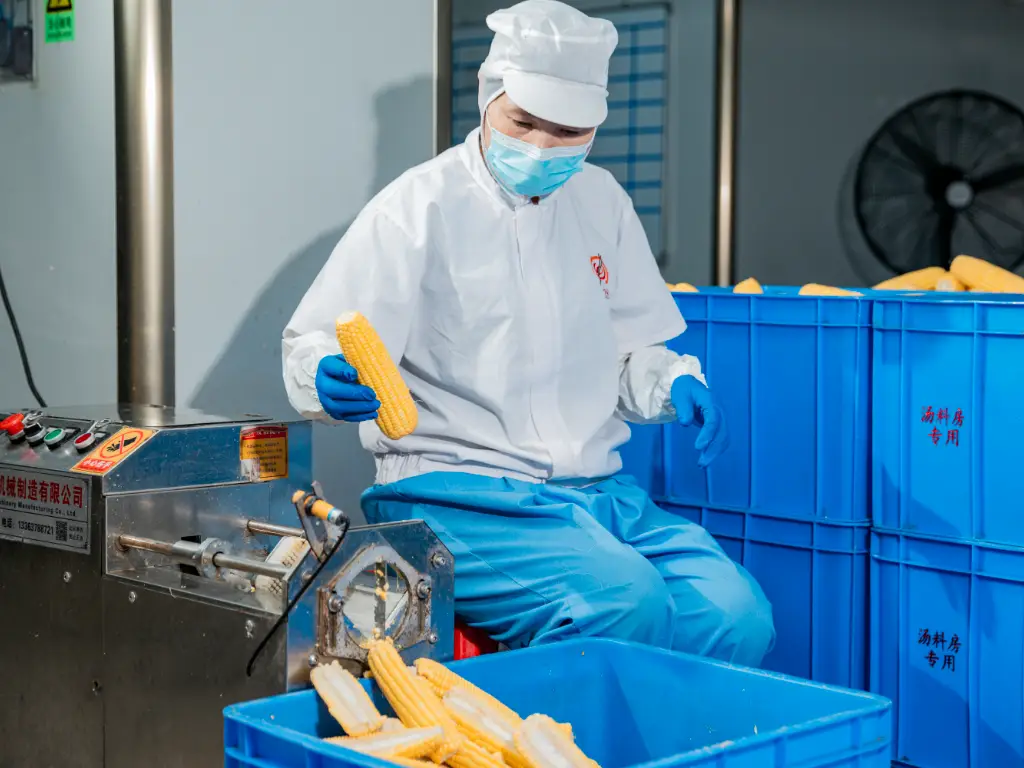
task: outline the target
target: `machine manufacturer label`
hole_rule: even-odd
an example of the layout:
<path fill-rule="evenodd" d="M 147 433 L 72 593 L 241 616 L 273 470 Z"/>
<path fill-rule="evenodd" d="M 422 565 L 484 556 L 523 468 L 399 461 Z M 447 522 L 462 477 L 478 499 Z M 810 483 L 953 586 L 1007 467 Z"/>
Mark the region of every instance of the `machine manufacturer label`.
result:
<path fill-rule="evenodd" d="M 11 468 L 0 470 L 0 537 L 88 553 L 90 549 L 90 522 L 87 480 L 64 476 L 50 475 Z"/>
<path fill-rule="evenodd" d="M 242 475 L 252 482 L 260 482 L 288 477 L 288 429 L 284 426 L 244 427 L 240 433 L 240 458 Z"/>
<path fill-rule="evenodd" d="M 106 474 L 150 439 L 156 432 L 152 430 L 133 428 L 123 428 L 96 448 L 86 457 L 81 460 L 73 467 L 71 471 L 93 475 L 102 475 Z"/>

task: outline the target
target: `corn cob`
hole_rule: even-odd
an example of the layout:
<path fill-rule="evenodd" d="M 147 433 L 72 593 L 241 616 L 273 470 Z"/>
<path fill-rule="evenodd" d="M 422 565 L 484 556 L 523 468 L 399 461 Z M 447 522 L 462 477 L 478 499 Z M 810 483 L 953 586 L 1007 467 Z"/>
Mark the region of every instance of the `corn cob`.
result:
<path fill-rule="evenodd" d="M 960 255 L 953 260 L 950 266 L 950 272 L 970 288 L 993 293 L 1024 293 L 1024 279 L 1015 274 L 980 259 L 964 255 Z"/>
<path fill-rule="evenodd" d="M 405 768 L 436 768 L 436 764 L 430 761 L 397 757 L 392 756 L 385 759 L 391 762 L 404 767 Z"/>
<path fill-rule="evenodd" d="M 494 706 L 492 697 L 479 694 L 469 689 L 456 687 L 448 691 L 443 700 L 444 705 L 466 737 L 489 752 L 499 754 L 503 757 L 505 763 L 513 768 L 529 768 L 517 750 L 514 741 L 514 734 L 523 721 L 517 716 L 510 717 L 500 708 Z"/>
<path fill-rule="evenodd" d="M 363 753 L 385 758 L 398 757 L 413 759 L 427 757 L 435 752 L 443 740 L 443 731 L 441 727 L 432 727 L 428 728 L 417 728 L 388 733 L 378 733 L 373 735 L 358 737 L 333 737 L 326 739 L 326 741 Z"/>
<path fill-rule="evenodd" d="M 517 749 L 531 768 L 598 768 L 597 763 L 586 756 L 572 740 L 568 738 L 555 721 L 544 715 L 535 714 L 527 718 L 516 732 L 514 738 Z"/>
<path fill-rule="evenodd" d="M 520 721 L 521 717 L 513 710 L 505 705 L 497 699 L 452 671 L 440 663 L 427 658 L 418 658 L 415 663 L 417 675 L 427 681 L 437 696 L 442 698 L 455 687 L 463 688 L 476 694 L 480 697 L 488 701 L 490 707 L 497 711 L 501 712 L 503 717 L 508 720 Z"/>
<path fill-rule="evenodd" d="M 466 738 L 455 755 L 450 758 L 447 762 L 451 768 L 504 768 L 506 765 L 501 755 L 496 752 L 491 752 L 480 745 Z"/>
<path fill-rule="evenodd" d="M 838 288 L 811 283 L 803 286 L 799 291 L 799 295 L 808 296 L 861 296 L 861 293 Z"/>
<path fill-rule="evenodd" d="M 310 551 L 309 543 L 304 537 L 283 536 L 278 542 L 267 557 L 267 563 L 291 566 L 303 559 Z M 254 586 L 256 590 L 265 590 L 281 595 L 285 593 L 286 585 L 284 581 L 266 575 L 259 575 L 255 577 Z"/>
<path fill-rule="evenodd" d="M 339 723 L 347 735 L 354 737 L 363 736 L 380 730 L 386 718 L 378 712 L 367 692 L 353 675 L 336 662 L 316 667 L 310 673 L 310 680 L 319 695 L 325 703 L 330 713 Z"/>
<path fill-rule="evenodd" d="M 415 403 L 398 369 L 380 338 L 367 319 L 357 311 L 340 316 L 336 322 L 336 333 L 338 342 L 345 359 L 357 370 L 359 383 L 372 388 L 381 404 L 376 421 L 382 432 L 389 438 L 395 440 L 412 433 L 417 425 L 418 415 Z"/>
<path fill-rule="evenodd" d="M 875 290 L 934 290 L 938 280 L 946 274 L 945 270 L 940 267 L 929 267 L 913 271 L 886 280 L 874 286 Z"/>
<path fill-rule="evenodd" d="M 961 292 L 965 291 L 965 285 L 955 276 L 949 272 L 944 272 L 937 281 L 935 288 L 936 291 L 947 292 Z"/>
<path fill-rule="evenodd" d="M 675 284 L 666 284 L 669 289 L 674 292 L 685 292 L 692 293 L 699 292 L 697 288 L 691 284 L 683 282 Z"/>
<path fill-rule="evenodd" d="M 384 722 L 380 730 L 381 733 L 385 733 L 399 731 L 406 729 L 405 725 L 397 718 L 387 717 Z"/>
<path fill-rule="evenodd" d="M 412 674 L 405 665 L 390 638 L 372 641 L 368 653 L 368 663 L 378 685 L 400 719 L 407 728 L 418 728 L 440 726 L 443 732 L 442 741 L 431 757 L 437 763 L 444 762 L 454 755 L 465 740 L 460 733 L 456 724 L 426 681 Z"/>
<path fill-rule="evenodd" d="M 757 280 L 751 277 L 744 280 L 734 286 L 733 291 L 734 294 L 763 294 L 764 292 Z"/>

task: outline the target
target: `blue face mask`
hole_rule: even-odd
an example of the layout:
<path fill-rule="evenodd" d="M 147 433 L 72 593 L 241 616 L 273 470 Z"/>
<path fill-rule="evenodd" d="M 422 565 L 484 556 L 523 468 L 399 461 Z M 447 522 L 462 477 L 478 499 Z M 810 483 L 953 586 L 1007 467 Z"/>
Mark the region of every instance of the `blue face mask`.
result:
<path fill-rule="evenodd" d="M 539 148 L 531 144 L 505 135 L 490 127 L 490 144 L 485 153 L 487 165 L 498 182 L 509 192 L 526 197 L 543 197 L 554 192 L 582 169 L 593 140 L 583 146 Z"/>

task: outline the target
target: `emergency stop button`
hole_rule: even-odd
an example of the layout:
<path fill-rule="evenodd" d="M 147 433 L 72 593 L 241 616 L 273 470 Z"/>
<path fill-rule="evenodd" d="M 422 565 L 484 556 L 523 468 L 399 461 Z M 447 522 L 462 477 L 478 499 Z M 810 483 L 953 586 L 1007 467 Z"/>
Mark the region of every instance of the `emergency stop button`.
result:
<path fill-rule="evenodd" d="M 80 452 L 84 452 L 90 448 L 95 444 L 97 438 L 95 433 L 88 431 L 74 439 L 73 446 Z"/>
<path fill-rule="evenodd" d="M 0 431 L 4 431 L 10 434 L 11 432 L 21 428 L 24 420 L 24 414 L 20 413 L 16 413 L 10 415 L 1 421 L 0 422 Z"/>

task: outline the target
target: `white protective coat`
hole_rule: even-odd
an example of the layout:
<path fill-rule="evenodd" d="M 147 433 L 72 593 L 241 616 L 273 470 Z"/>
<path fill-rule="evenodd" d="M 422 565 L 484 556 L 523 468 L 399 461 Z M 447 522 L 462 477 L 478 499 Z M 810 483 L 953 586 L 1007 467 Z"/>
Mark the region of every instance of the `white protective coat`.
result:
<path fill-rule="evenodd" d="M 315 394 L 315 376 L 320 359 L 340 352 L 334 333 L 334 318 L 347 311 L 361 311 L 378 331 L 420 407 L 417 431 L 398 441 L 387 440 L 372 421 L 360 425 L 361 442 L 377 458 L 377 483 L 384 484 L 432 471 L 460 471 L 532 481 L 593 479 L 613 475 L 622 465 L 616 449 L 629 438 L 626 422 L 666 422 L 675 416 L 669 397 L 672 380 L 682 374 L 704 379 L 696 358 L 676 355 L 661 344 L 683 332 L 686 326 L 662 278 L 630 198 L 608 172 L 589 164 L 561 189 L 538 203 L 512 197 L 496 184 L 482 159 L 478 129 L 465 143 L 404 174 L 373 199 L 352 224 L 291 318 L 283 337 L 284 380 L 291 404 L 304 416 L 328 421 Z"/>

